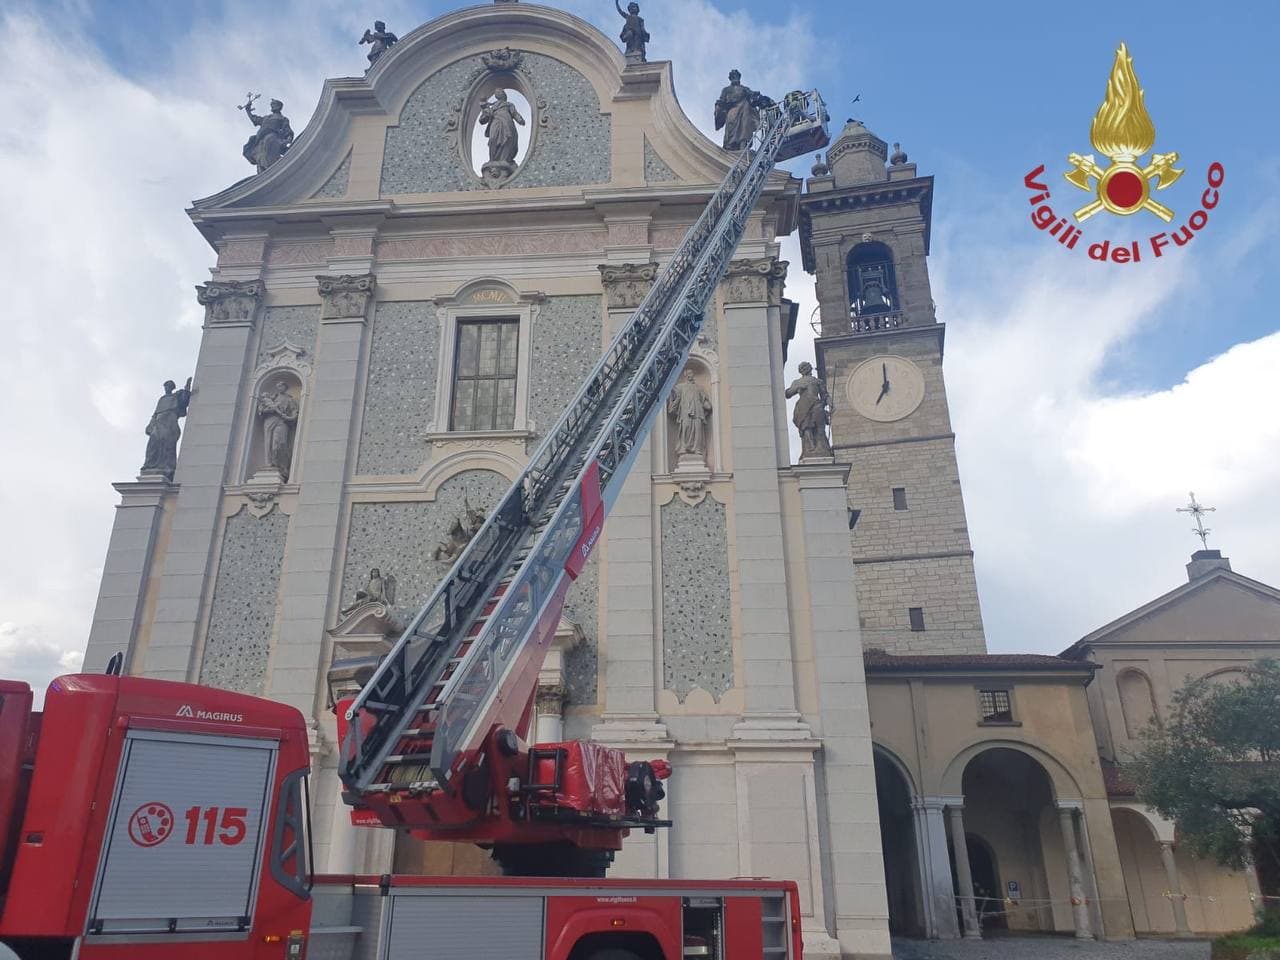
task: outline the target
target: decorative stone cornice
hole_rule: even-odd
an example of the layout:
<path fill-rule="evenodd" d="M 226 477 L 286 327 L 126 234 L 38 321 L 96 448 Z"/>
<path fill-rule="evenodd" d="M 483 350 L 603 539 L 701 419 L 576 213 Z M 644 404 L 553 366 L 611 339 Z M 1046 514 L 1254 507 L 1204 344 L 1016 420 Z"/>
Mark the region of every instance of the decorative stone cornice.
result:
<path fill-rule="evenodd" d="M 722 282 L 725 303 L 767 302 L 771 307 L 780 305 L 789 262 L 767 257 L 754 260 L 738 260 L 731 262 Z"/>
<path fill-rule="evenodd" d="M 339 276 L 317 275 L 318 291 L 323 301 L 321 320 L 335 319 L 364 318 L 369 300 L 373 293 L 376 281 L 375 274 L 370 273 L 359 275 L 343 275 Z"/>
<path fill-rule="evenodd" d="M 196 286 L 197 301 L 206 308 L 206 323 L 240 323 L 252 321 L 256 305 L 261 297 L 262 289 L 262 280 L 226 281 L 219 280 Z"/>
<path fill-rule="evenodd" d="M 658 273 L 658 264 L 652 262 L 641 264 L 626 263 L 620 264 L 602 264 L 598 266 L 606 294 L 608 309 L 633 309 L 639 306 L 648 292 Z"/>

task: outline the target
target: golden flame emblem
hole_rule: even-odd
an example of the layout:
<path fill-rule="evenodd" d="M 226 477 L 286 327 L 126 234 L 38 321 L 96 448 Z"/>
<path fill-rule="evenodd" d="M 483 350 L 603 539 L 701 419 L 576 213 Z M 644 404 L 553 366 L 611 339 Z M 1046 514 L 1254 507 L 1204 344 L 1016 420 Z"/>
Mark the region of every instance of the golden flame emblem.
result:
<path fill-rule="evenodd" d="M 1095 149 L 1113 162 L 1106 168 L 1098 166 L 1093 155 L 1069 154 L 1067 159 L 1073 168 L 1063 176 L 1074 186 L 1096 194 L 1096 199 L 1074 212 L 1075 220 L 1082 222 L 1103 209 L 1119 215 L 1130 215 L 1145 208 L 1166 222 L 1173 220 L 1173 211 L 1150 197 L 1153 182 L 1156 190 L 1167 188 L 1184 172 L 1173 167 L 1179 160 L 1178 153 L 1153 154 L 1149 163 L 1141 168 L 1136 162 L 1155 142 L 1155 128 L 1144 102 L 1144 91 L 1139 84 L 1127 46 L 1121 42 L 1108 80 L 1105 98 L 1092 121 L 1090 139 Z M 1089 182 L 1096 179 L 1096 187 Z"/>

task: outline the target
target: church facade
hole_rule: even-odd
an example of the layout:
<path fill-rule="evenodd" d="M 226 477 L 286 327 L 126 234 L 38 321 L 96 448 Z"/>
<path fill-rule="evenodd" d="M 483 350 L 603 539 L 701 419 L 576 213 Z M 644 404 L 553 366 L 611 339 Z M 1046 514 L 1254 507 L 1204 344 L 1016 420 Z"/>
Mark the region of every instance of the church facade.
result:
<path fill-rule="evenodd" d="M 1153 890 L 1151 851 L 1135 847 L 1098 744 L 1106 663 L 1075 648 L 1063 657 L 987 655 L 942 369 L 945 326 L 936 320 L 927 266 L 933 180 L 852 120 L 807 181 L 775 171 L 707 315 L 687 368 L 633 469 L 591 562 L 573 586 L 538 685 L 537 739 L 592 738 L 674 766 L 664 810 L 674 828 L 628 839 L 611 875 L 657 877 L 783 876 L 799 883 L 808 957 L 888 957 L 891 934 L 975 937 L 996 926 L 1119 938 L 1165 929 L 1158 900 L 1130 910 L 1135 875 Z M 398 38 L 379 23 L 366 75 L 327 81 L 315 116 L 295 141 L 284 117 L 271 120 L 273 158 L 258 174 L 195 204 L 189 215 L 217 255 L 210 279 L 196 289 L 207 315 L 190 393 L 166 393 L 164 429 L 187 415 L 176 465 L 148 450 L 148 470 L 123 483 L 84 668 L 99 669 L 120 650 L 128 672 L 225 688 L 293 703 L 310 721 L 317 870 L 340 873 L 484 873 L 494 868 L 475 847 L 419 843 L 388 830 L 352 827 L 339 799 L 332 697 L 359 685 L 499 498 L 703 208 L 734 158 L 692 126 L 675 97 L 670 62 L 645 62 L 640 26 L 627 22 L 627 54 L 585 21 L 535 4 L 497 3 L 453 12 Z M 832 403 L 830 447 L 793 464 L 783 366 L 797 323 L 778 240 L 796 230 L 821 303 L 815 365 Z"/>

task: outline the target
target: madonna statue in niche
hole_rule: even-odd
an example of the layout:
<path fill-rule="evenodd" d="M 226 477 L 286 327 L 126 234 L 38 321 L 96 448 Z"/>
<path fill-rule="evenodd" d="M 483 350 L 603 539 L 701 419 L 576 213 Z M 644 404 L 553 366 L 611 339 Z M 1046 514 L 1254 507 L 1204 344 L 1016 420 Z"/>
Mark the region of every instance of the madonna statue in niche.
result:
<path fill-rule="evenodd" d="M 481 173 L 487 184 L 498 185 L 511 177 L 516 171 L 515 159 L 519 149 L 519 134 L 516 125 L 523 126 L 526 122 L 513 103 L 509 101 L 505 90 L 500 88 L 495 91 L 493 100 L 483 102 L 477 122 L 483 127 L 488 142 L 489 160 L 481 166 Z"/>

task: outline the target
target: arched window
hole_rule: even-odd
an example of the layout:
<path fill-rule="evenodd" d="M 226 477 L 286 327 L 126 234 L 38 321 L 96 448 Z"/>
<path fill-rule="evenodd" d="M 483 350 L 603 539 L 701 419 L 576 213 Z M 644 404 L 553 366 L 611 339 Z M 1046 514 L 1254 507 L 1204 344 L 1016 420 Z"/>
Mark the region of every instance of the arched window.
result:
<path fill-rule="evenodd" d="M 900 309 L 892 252 L 885 244 L 878 242 L 862 242 L 850 252 L 847 262 L 848 287 L 850 299 L 850 317 L 857 317 L 896 312 Z"/>
<path fill-rule="evenodd" d="M 1135 668 L 1130 668 L 1121 672 L 1116 680 L 1126 732 L 1129 739 L 1137 739 L 1153 721 L 1159 724 L 1159 717 L 1156 709 L 1154 693 L 1150 680 L 1144 672 Z"/>

